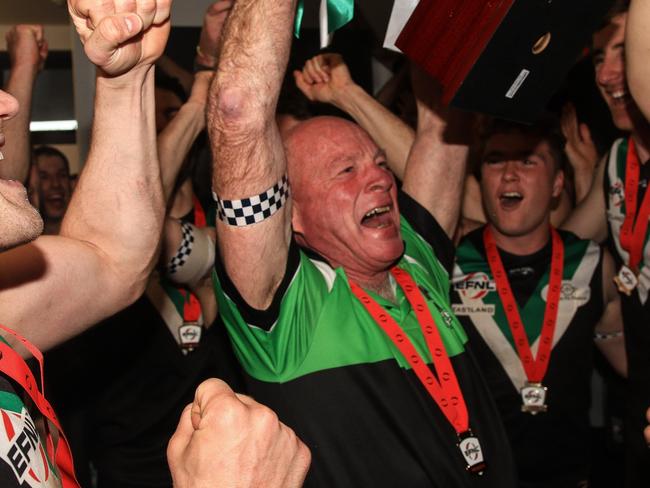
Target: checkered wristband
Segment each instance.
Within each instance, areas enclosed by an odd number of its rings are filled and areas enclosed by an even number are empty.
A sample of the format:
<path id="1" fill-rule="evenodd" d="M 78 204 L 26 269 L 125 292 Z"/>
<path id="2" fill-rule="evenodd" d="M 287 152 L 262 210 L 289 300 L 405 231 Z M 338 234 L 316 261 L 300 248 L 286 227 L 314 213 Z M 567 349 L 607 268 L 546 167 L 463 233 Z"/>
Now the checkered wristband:
<path id="1" fill-rule="evenodd" d="M 193 226 L 185 222 L 181 222 L 182 238 L 181 243 L 176 254 L 171 259 L 167 267 L 167 274 L 172 275 L 185 264 L 192 251 L 194 240 Z"/>
<path id="2" fill-rule="evenodd" d="M 256 196 L 242 199 L 243 200 L 222 200 L 213 191 L 213 196 L 217 205 L 217 214 L 220 220 L 229 225 L 236 226 L 245 226 L 261 222 L 275 213 L 283 206 L 289 195 L 289 188 L 288 179 L 285 174 L 280 181 L 264 192 Z"/>

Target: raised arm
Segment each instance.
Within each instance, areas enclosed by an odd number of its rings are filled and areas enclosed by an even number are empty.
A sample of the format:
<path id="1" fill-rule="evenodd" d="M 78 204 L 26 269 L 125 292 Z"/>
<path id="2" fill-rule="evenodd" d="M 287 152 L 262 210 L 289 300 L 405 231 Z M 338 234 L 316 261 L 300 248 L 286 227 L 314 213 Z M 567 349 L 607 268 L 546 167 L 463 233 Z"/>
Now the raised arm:
<path id="1" fill-rule="evenodd" d="M 634 99 L 646 118 L 650 120 L 650 66 L 648 59 L 650 52 L 650 33 L 647 28 L 650 20 L 650 4 L 643 0 L 632 0 L 628 11 L 626 27 L 626 44 L 625 49 L 627 81 Z"/>
<path id="2" fill-rule="evenodd" d="M 414 131 L 398 117 L 380 103 L 353 80 L 343 59 L 339 54 L 328 53 L 318 55 L 308 60 L 301 71 L 294 71 L 294 76 L 297 86 L 309 100 L 332 104 L 349 115 L 363 128 L 367 131 L 378 146 L 386 152 L 387 161 L 391 169 L 399 179 L 403 179 L 407 159 L 415 137 Z"/>
<path id="3" fill-rule="evenodd" d="M 282 180 L 287 171 L 285 154 L 275 120 L 276 104 L 288 58 L 296 0 L 237 0 L 234 4 L 225 31 L 219 66 L 211 88 L 208 104 L 208 127 L 214 160 L 213 189 L 220 200 L 232 201 L 260 195 Z M 243 297 L 251 306 L 261 309 L 268 307 L 285 271 L 291 234 L 291 215 L 289 201 L 279 211 L 258 223 L 244 226 L 229 225 L 220 220 L 217 223 L 217 240 L 225 270 Z"/>
<path id="4" fill-rule="evenodd" d="M 403 190 L 429 211 L 433 215 L 449 237 L 453 237 L 458 222 L 461 204 L 465 171 L 469 148 L 467 140 L 470 130 L 467 115 L 441 105 L 438 94 L 438 90 L 433 80 L 421 71 L 414 69 L 412 76 L 417 101 L 418 121 L 416 137 L 408 159 L 403 182 Z"/>
<path id="5" fill-rule="evenodd" d="M 574 233 L 584 239 L 590 239 L 601 243 L 607 236 L 607 224 L 605 202 L 605 197 L 603 192 L 604 178 L 604 174 L 606 167 L 606 161 L 603 159 L 596 167 L 593 176 L 591 187 L 585 198 L 580 202 L 561 226 L 561 227 Z"/>
<path id="6" fill-rule="evenodd" d="M 608 251 L 604 249 L 603 266 L 603 289 L 604 311 L 600 320 L 595 329 L 595 342 L 601 352 L 616 371 L 623 377 L 627 377 L 627 360 L 623 330 L 623 325 L 621 313 L 620 295 L 615 286 L 613 279 L 616 274 L 615 265 L 613 259 Z"/>
<path id="7" fill-rule="evenodd" d="M 208 92 L 217 64 L 223 26 L 232 6 L 232 0 L 218 0 L 207 8 L 204 19 L 195 61 L 198 69 L 194 76 L 190 97 L 161 133 L 158 137 L 158 150 L 160 161 L 163 187 L 165 198 L 169 200 L 182 164 L 196 139 L 205 127 L 205 112 Z"/>
<path id="8" fill-rule="evenodd" d="M 49 348 L 124 307 L 140 295 L 155 261 L 164 212 L 156 145 L 153 87 L 153 63 L 163 50 L 168 36 L 170 0 L 123 2 L 119 1 L 69 0 L 69 9 L 88 56 L 98 69 L 92 142 L 87 162 L 63 223 L 60 236 L 39 238 L 35 242 L 0 255 L 0 323 L 14 328 L 43 349 Z"/>
<path id="9" fill-rule="evenodd" d="M 214 73 L 210 71 L 200 71 L 196 73 L 189 99 L 184 103 L 176 114 L 158 136 L 157 145 L 160 162 L 162 184 L 166 202 L 170 200 L 180 170 L 192 146 L 201 132 L 205 127 L 205 113 L 208 89 Z"/>
<path id="10" fill-rule="evenodd" d="M 13 95 L 19 102 L 20 110 L 14 118 L 4 123 L 4 132 L 7 140 L 11 141 L 4 150 L 5 161 L 0 166 L 0 178 L 14 179 L 24 183 L 27 178 L 31 158 L 29 124 L 31 117 L 31 110 L 33 89 L 38 74 L 43 67 L 48 51 L 48 45 L 43 32 L 43 27 L 39 25 L 16 25 L 6 34 L 7 48 L 9 54 L 11 66 L 10 73 L 5 89 L 9 93 Z"/>

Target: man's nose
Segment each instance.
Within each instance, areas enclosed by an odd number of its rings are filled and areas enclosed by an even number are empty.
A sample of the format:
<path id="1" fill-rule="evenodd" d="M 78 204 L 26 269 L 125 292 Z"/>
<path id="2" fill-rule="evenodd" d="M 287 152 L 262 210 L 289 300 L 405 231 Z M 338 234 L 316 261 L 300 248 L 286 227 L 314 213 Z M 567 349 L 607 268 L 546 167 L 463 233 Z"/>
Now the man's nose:
<path id="1" fill-rule="evenodd" d="M 517 180 L 519 176 L 518 173 L 518 161 L 514 160 L 509 160 L 505 162 L 503 169 L 502 178 L 507 181 Z"/>

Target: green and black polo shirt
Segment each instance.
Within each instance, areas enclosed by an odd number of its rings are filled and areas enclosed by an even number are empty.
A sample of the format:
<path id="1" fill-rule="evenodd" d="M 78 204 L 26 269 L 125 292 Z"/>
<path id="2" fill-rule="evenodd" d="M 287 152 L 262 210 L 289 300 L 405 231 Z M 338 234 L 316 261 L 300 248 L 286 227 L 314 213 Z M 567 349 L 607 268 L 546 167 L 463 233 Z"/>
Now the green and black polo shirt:
<path id="1" fill-rule="evenodd" d="M 285 276 L 270 307 L 264 311 L 254 310 L 246 304 L 219 265 L 214 278 L 220 310 L 238 358 L 246 373 L 248 391 L 254 398 L 275 410 L 283 422 L 290 426 L 311 449 L 313 460 L 306 486 L 349 487 L 507 487 L 514 486 L 514 470 L 506 437 L 494 406 L 473 358 L 467 349 L 466 336 L 456 319 L 450 316 L 448 271 L 453 261 L 453 245 L 430 214 L 408 196 L 400 195 L 401 222 L 405 251 L 398 264 L 413 276 L 426 298 L 456 372 L 468 406 L 471 427 L 481 441 L 489 468 L 482 478 L 465 472 L 465 465 L 456 445 L 456 434 L 401 355 L 352 294 L 344 270 L 331 268 L 326 260 L 292 243 Z M 430 362 L 430 356 L 415 316 L 401 289 L 396 287 L 397 305 L 371 293 L 405 331 L 422 356 Z"/>

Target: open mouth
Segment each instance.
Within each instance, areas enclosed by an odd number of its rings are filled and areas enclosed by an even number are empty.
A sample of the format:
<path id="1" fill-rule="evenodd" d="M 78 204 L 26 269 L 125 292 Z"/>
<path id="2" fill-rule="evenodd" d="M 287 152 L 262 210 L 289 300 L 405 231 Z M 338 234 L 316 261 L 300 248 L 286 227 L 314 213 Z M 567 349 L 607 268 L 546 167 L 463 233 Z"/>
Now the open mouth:
<path id="1" fill-rule="evenodd" d="M 515 208 L 523 199 L 523 195 L 518 192 L 513 191 L 511 192 L 506 192 L 502 193 L 499 197 L 499 202 L 503 208 L 508 209 Z"/>
<path id="2" fill-rule="evenodd" d="M 392 219 L 390 214 L 391 206 L 387 204 L 386 206 L 376 207 L 371 210 L 365 214 L 361 221 L 361 225 L 365 227 L 374 228 L 384 228 L 393 224 Z"/>
<path id="3" fill-rule="evenodd" d="M 625 105 L 629 102 L 630 98 L 630 97 L 629 93 L 625 90 L 617 90 L 619 91 L 610 92 L 610 96 L 612 99 L 614 104 L 617 105 Z"/>

